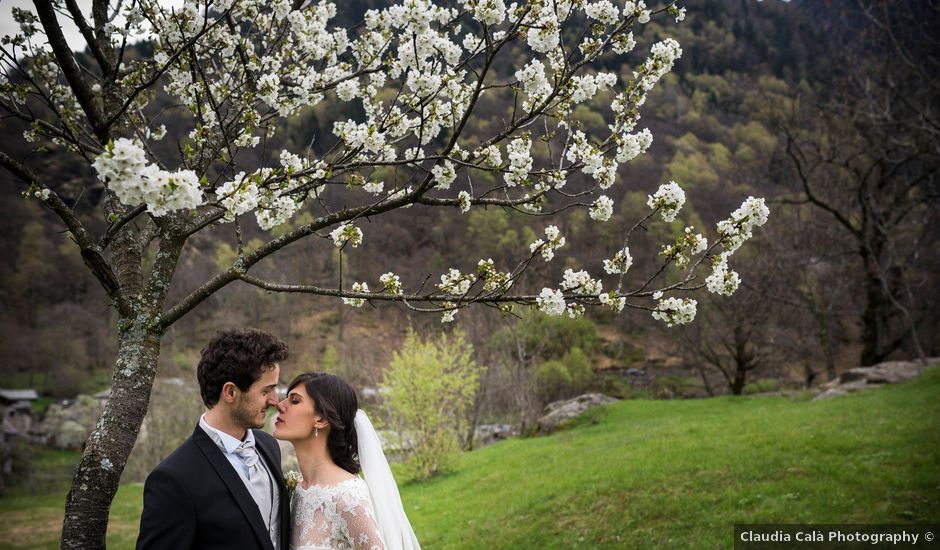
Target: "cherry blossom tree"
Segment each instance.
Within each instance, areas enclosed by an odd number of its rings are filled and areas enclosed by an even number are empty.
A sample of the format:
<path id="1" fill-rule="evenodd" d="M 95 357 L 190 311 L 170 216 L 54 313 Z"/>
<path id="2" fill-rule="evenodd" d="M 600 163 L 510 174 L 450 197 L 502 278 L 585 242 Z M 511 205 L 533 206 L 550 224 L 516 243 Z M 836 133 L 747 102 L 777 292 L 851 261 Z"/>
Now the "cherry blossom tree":
<path id="1" fill-rule="evenodd" d="M 353 308 L 368 302 L 394 301 L 452 322 L 461 309 L 476 303 L 510 312 L 513 307 L 534 307 L 549 315 L 582 315 L 587 307 L 642 308 L 670 326 L 694 320 L 697 289 L 730 295 L 740 284 L 729 257 L 769 216 L 762 199 L 750 197 L 718 227 L 712 242 L 689 227 L 662 249 L 662 267 L 648 277 L 630 277 L 629 235 L 658 215 L 669 223 L 686 202 L 682 189 L 672 181 L 649 197 L 650 212 L 624 233 L 624 245 L 604 261 L 605 277 L 569 268 L 558 282 L 548 282 L 538 295 L 513 292 L 533 261 L 551 262 L 566 239 L 553 224 L 508 267 L 481 257 L 476 272 L 447 269 L 436 285 L 409 284 L 390 271 L 376 281 L 337 282 L 333 287 L 261 279 L 251 268 L 295 241 L 318 236 L 347 255 L 369 237 L 361 221 L 402 208 L 440 208 L 459 216 L 476 207 L 501 207 L 538 216 L 553 216 L 571 208 L 585 208 L 596 223 L 608 221 L 616 205 L 604 192 L 616 183 L 620 166 L 648 150 L 653 134 L 637 127 L 647 95 L 683 51 L 671 37 L 656 43 L 628 79 L 594 69 L 602 59 L 614 59 L 635 49 L 634 33 L 654 17 L 683 19 L 686 11 L 672 3 L 649 9 L 643 1 L 537 0 L 506 5 L 503 0 L 463 0 L 441 4 L 416 0 L 365 13 L 363 23 L 350 29 L 330 25 L 337 8 L 327 1 L 204 0 L 170 8 L 155 0 L 93 1 L 90 19 L 73 0 L 34 0 L 35 11 L 13 10 L 22 32 L 3 39 L 0 62 L 4 72 L 0 102 L 6 116 L 27 122 L 24 140 L 85 162 L 102 194 L 98 213 L 76 212 L 77 202 L 49 175 L 38 171 L 36 157 L 0 152 L 0 163 L 24 184 L 25 192 L 56 214 L 117 311 L 119 339 L 110 399 L 86 445 L 67 498 L 62 548 L 104 548 L 109 506 L 147 409 L 163 335 L 174 323 L 225 286 L 237 281 L 275 292 L 307 293 L 338 298 Z M 179 300 L 167 300 L 181 256 L 193 236 L 213 227 L 230 228 L 238 243 L 237 259 Z M 322 150 L 267 152 L 267 145 L 287 120 L 322 102 L 355 103 L 359 118 L 333 120 L 334 144 Z M 484 95 L 506 102 L 512 111 L 489 136 L 472 145 L 460 140 Z M 575 108 L 602 92 L 613 99 L 603 113 L 608 127 L 600 134 L 585 133 L 574 116 Z M 312 222 L 298 224 L 254 248 L 242 245 L 241 226 L 253 220 L 264 231 L 284 224 L 301 211 L 312 213 Z M 172 96 L 188 127 L 170 133 L 161 119 L 167 110 L 152 104 L 159 91 Z M 86 54 L 74 54 L 61 29 L 62 19 L 71 20 L 84 37 Z M 685 270 L 676 282 L 664 283 L 669 265 Z M 162 140 L 175 141 L 175 155 L 163 154 Z M 100 231 L 86 224 L 90 214 L 99 215 Z M 711 274 L 701 283 L 696 274 L 711 267 Z M 149 48 L 129 46 L 138 39 Z"/>

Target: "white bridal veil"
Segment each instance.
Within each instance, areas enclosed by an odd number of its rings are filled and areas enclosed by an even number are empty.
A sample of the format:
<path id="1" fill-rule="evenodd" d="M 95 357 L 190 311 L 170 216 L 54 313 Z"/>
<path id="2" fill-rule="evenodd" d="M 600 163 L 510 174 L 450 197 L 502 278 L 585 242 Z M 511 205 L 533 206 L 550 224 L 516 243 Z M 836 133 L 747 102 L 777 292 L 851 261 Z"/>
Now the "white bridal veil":
<path id="1" fill-rule="evenodd" d="M 399 492 L 383 450 L 377 433 L 364 411 L 358 409 L 355 418 L 360 465 L 371 496 L 378 526 L 386 546 L 387 550 L 420 550 L 420 546 L 404 511 Z"/>

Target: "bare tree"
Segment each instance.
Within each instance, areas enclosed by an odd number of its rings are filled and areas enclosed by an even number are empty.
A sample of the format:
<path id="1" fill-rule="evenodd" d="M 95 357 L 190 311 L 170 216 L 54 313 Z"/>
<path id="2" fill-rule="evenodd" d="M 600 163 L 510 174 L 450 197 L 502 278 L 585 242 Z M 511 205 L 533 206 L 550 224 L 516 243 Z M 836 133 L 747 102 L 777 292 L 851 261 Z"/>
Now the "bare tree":
<path id="1" fill-rule="evenodd" d="M 861 315 L 862 337 L 861 365 L 871 365 L 884 359 L 909 340 L 919 350 L 916 310 L 926 314 L 910 291 L 910 279 L 926 249 L 937 237 L 936 204 L 940 197 L 937 179 L 940 168 L 940 119 L 936 118 L 940 108 L 940 43 L 935 34 L 939 14 L 936 2 L 898 3 L 875 0 L 862 0 L 844 9 L 832 30 L 835 65 L 823 89 L 799 95 L 789 112 L 781 113 L 778 122 L 786 141 L 786 153 L 793 166 L 802 201 L 823 210 L 855 241 L 855 252 L 862 264 L 861 277 L 866 300 Z"/>

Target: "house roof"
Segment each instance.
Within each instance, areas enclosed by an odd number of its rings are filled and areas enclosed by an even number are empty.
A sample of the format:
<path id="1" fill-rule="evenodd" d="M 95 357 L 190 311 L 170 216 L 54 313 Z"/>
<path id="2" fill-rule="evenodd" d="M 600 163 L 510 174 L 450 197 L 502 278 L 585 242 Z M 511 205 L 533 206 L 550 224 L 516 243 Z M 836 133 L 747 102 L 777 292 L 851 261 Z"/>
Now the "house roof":
<path id="1" fill-rule="evenodd" d="M 0 399 L 3 399 L 11 401 L 34 400 L 38 399 L 37 391 L 32 389 L 16 390 L 0 389 Z"/>

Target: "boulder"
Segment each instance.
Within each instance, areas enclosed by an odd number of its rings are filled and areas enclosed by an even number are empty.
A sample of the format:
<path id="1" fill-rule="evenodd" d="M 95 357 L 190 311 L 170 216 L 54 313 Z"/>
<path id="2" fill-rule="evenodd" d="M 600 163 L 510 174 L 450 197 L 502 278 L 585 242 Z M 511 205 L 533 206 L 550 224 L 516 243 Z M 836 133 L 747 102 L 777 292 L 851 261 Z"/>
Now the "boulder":
<path id="1" fill-rule="evenodd" d="M 820 400 L 843 395 L 881 385 L 897 383 L 913 379 L 922 373 L 927 367 L 919 361 L 888 361 L 868 367 L 856 367 L 842 373 L 839 377 L 820 386 L 819 391 L 813 400 Z M 927 365 L 934 364 L 940 359 L 932 358 L 927 360 Z"/>
<path id="2" fill-rule="evenodd" d="M 590 408 L 615 402 L 617 399 L 597 393 L 588 393 L 569 400 L 558 401 L 551 403 L 545 407 L 545 414 L 538 421 L 538 431 L 543 434 L 549 434 L 560 428 L 570 420 L 582 414 Z"/>
<path id="3" fill-rule="evenodd" d="M 474 434 L 474 439 L 479 446 L 485 446 L 516 435 L 516 430 L 512 424 L 484 424 L 476 427 Z"/>

